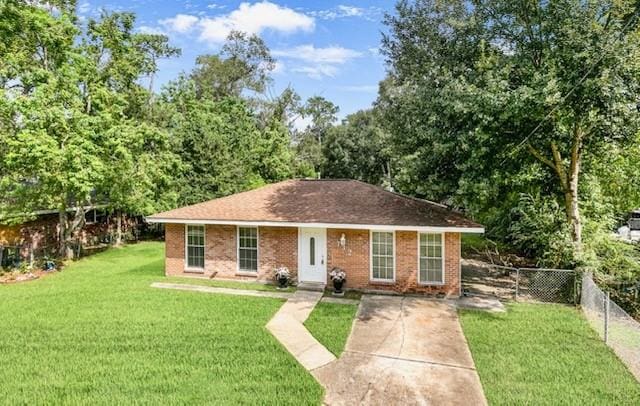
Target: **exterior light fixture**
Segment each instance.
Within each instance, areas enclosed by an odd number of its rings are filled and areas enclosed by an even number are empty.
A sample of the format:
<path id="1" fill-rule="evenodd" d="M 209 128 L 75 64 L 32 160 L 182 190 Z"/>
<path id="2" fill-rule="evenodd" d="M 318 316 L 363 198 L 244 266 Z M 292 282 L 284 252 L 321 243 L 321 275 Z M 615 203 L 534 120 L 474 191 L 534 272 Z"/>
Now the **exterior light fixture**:
<path id="1" fill-rule="evenodd" d="M 339 244 L 341 248 L 345 249 L 346 245 L 346 237 L 344 233 L 342 233 L 340 238 L 339 240 Z"/>

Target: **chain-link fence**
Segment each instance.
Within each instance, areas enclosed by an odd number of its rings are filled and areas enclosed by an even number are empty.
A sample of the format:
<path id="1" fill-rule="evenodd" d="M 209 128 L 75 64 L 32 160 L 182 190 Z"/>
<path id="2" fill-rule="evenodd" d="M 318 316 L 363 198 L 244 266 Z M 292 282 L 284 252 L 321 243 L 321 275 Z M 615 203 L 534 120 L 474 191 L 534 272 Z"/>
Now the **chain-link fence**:
<path id="1" fill-rule="evenodd" d="M 469 295 L 492 296 L 500 299 L 511 300 L 564 303 L 575 303 L 577 297 L 575 271 L 561 269 L 517 268 L 502 266 L 467 260 L 462 268 L 462 280 L 464 293 Z"/>
<path id="2" fill-rule="evenodd" d="M 609 298 L 608 293 L 603 292 L 593 280 L 592 276 L 586 273 L 582 277 L 581 306 L 586 317 L 590 324 L 628 367 L 635 377 L 640 381 L 640 324 Z"/>

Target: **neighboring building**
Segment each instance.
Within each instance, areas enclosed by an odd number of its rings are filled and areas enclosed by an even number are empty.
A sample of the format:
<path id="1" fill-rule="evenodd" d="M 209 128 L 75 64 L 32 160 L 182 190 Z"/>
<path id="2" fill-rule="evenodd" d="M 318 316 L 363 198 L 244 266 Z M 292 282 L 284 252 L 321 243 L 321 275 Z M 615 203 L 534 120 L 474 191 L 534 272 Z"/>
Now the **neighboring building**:
<path id="1" fill-rule="evenodd" d="M 636 209 L 631 212 L 627 221 L 627 223 L 618 229 L 618 236 L 623 239 L 628 241 L 635 242 L 640 241 L 640 209 Z"/>
<path id="2" fill-rule="evenodd" d="M 0 267 L 7 268 L 18 266 L 21 262 L 41 258 L 45 256 L 56 256 L 59 238 L 59 216 L 57 210 L 43 210 L 33 214 L 35 219 L 16 225 L 6 225 L 0 224 Z M 110 243 L 115 232 L 116 224 L 114 219 L 102 208 L 88 209 L 85 215 L 85 225 L 76 237 L 77 246 L 73 249 L 78 257 L 89 251 L 104 246 Z M 136 226 L 140 219 L 134 218 L 128 218 L 123 224 L 123 233 L 131 238 Z"/>
<path id="3" fill-rule="evenodd" d="M 289 180 L 241 193 L 153 215 L 146 221 L 165 224 L 166 258 L 166 275 L 202 274 L 209 277 L 272 280 L 275 267 L 286 266 L 297 278 L 298 282 L 327 282 L 329 271 L 335 266 L 343 268 L 347 275 L 346 288 L 372 290 L 392 290 L 400 292 L 437 293 L 458 297 L 461 293 L 460 262 L 460 233 L 483 233 L 482 226 L 439 204 L 390 192 L 378 187 L 351 180 Z"/>

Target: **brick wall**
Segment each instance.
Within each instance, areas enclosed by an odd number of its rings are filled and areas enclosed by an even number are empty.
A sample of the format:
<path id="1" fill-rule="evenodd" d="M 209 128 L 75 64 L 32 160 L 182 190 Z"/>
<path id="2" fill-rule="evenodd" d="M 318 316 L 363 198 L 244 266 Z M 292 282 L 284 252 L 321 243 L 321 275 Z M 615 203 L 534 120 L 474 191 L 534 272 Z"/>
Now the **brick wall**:
<path id="1" fill-rule="evenodd" d="M 207 225 L 205 236 L 205 267 L 202 275 L 210 277 L 267 280 L 271 280 L 275 268 L 281 266 L 287 266 L 295 277 L 297 273 L 297 227 L 259 227 L 258 234 L 259 238 L 258 247 L 258 273 L 254 275 L 247 273 L 238 273 L 237 260 L 237 227 L 232 225 Z M 165 228 L 166 254 L 165 271 L 166 275 L 179 275 L 197 273 L 193 271 L 185 271 L 185 224 L 167 224 Z"/>
<path id="2" fill-rule="evenodd" d="M 396 283 L 370 281 L 370 257 L 369 230 L 327 229 L 328 273 L 335 266 L 343 268 L 347 274 L 347 288 L 358 289 L 385 290 L 392 290 L 402 293 L 415 293 L 444 294 L 448 296 L 457 296 L 461 295 L 460 286 L 460 233 L 445 233 L 445 285 L 424 285 L 418 284 L 418 249 L 417 232 L 409 231 L 396 231 L 395 236 L 396 272 Z M 343 232 L 347 241 L 345 248 L 340 247 L 339 240 Z M 330 281 L 329 276 L 326 281 Z"/>
<path id="3" fill-rule="evenodd" d="M 185 228 L 184 224 L 165 224 L 165 271 L 166 275 L 178 275 L 184 273 L 185 257 L 185 241 L 184 236 Z"/>
<path id="4" fill-rule="evenodd" d="M 460 233 L 445 233 L 445 285 L 420 285 L 417 280 L 418 258 L 418 233 L 411 231 L 397 231 L 395 235 L 396 271 L 396 283 L 370 282 L 369 230 L 335 229 L 327 229 L 327 269 L 328 273 L 334 266 L 342 267 L 347 273 L 347 288 L 359 289 L 392 290 L 402 293 L 415 293 L 444 294 L 448 296 L 460 296 Z M 259 263 L 257 276 L 249 276 L 237 273 L 237 232 L 235 226 L 207 225 L 206 232 L 205 266 L 204 275 L 228 278 L 251 278 L 266 281 L 272 279 L 273 270 L 280 266 L 288 267 L 295 278 L 297 274 L 298 230 L 294 227 L 259 227 Z M 183 224 L 166 224 L 166 275 L 184 275 L 184 251 L 185 247 L 184 234 L 185 228 Z M 344 232 L 346 245 L 343 249 L 338 242 Z"/>
<path id="5" fill-rule="evenodd" d="M 273 270 L 278 267 L 284 266 L 288 268 L 292 274 L 293 279 L 297 279 L 297 273 L 298 263 L 297 259 L 298 241 L 298 231 L 297 227 L 259 227 L 259 272 L 258 279 L 263 280 L 273 280 Z"/>

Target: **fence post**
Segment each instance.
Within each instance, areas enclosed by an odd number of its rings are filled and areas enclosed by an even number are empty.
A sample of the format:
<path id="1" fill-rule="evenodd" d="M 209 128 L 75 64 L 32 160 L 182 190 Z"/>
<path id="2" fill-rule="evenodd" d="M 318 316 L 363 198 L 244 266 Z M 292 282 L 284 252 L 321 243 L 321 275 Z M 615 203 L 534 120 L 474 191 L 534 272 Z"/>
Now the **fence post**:
<path id="1" fill-rule="evenodd" d="M 518 267 L 516 270 L 516 277 L 515 294 L 515 298 L 516 302 L 518 300 L 519 292 L 519 284 L 520 274 L 520 270 Z"/>
<path id="2" fill-rule="evenodd" d="M 610 293 L 606 291 L 604 298 L 604 342 L 608 344 L 608 337 L 609 319 L 610 297 Z"/>

